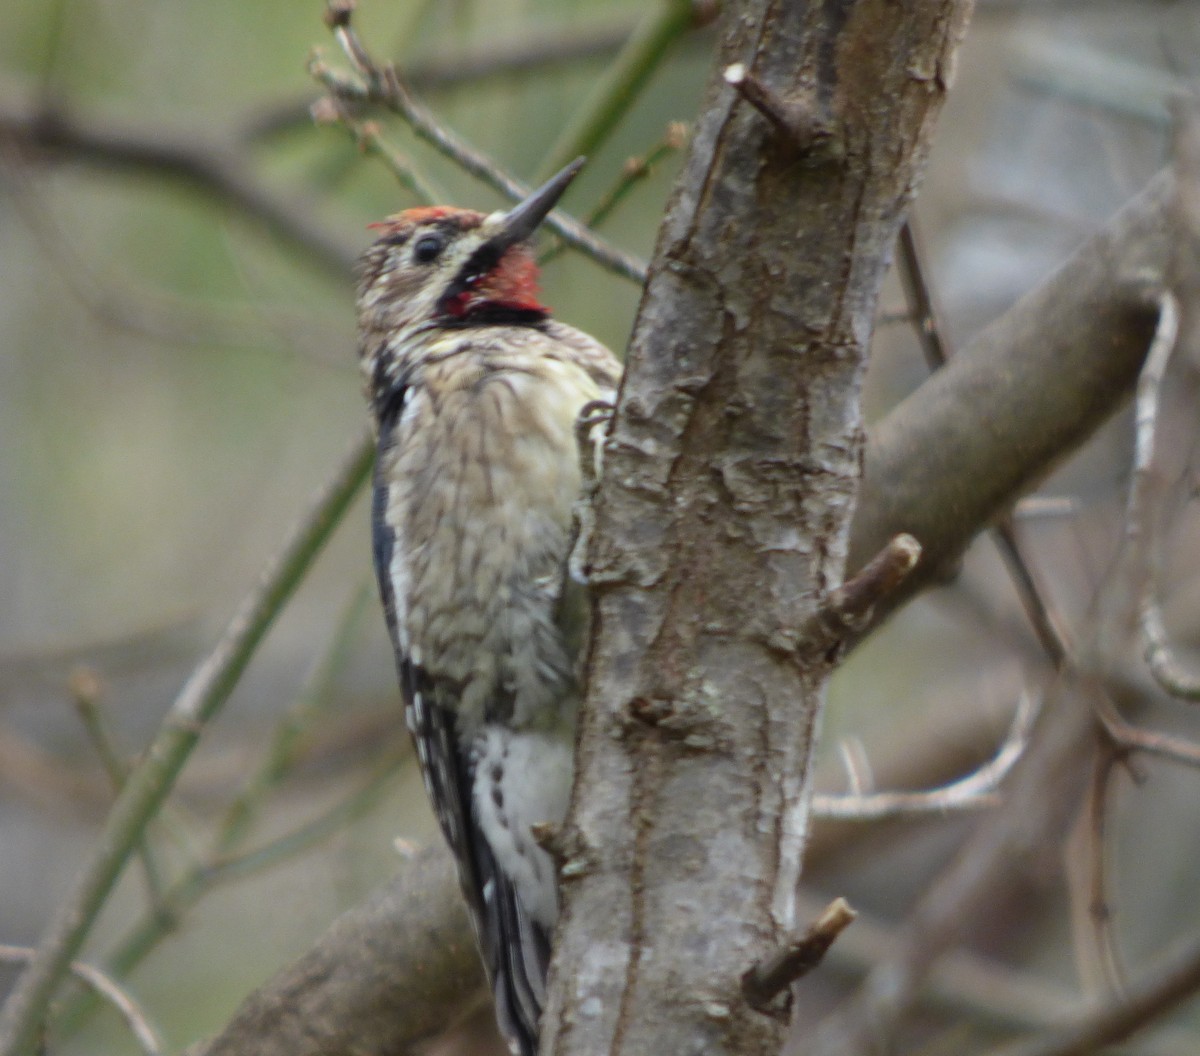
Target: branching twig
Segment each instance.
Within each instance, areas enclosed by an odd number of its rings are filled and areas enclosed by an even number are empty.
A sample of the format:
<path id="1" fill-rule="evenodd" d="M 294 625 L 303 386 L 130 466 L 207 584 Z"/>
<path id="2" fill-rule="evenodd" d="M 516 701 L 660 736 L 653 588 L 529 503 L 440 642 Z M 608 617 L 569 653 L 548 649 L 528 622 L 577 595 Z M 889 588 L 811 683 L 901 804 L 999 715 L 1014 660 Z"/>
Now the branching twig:
<path id="1" fill-rule="evenodd" d="M 403 118 L 416 134 L 465 170 L 511 200 L 518 201 L 527 196 L 529 189 L 504 172 L 496 163 L 443 126 L 409 91 L 391 64 L 379 65 L 364 46 L 351 25 L 352 2 L 330 2 L 327 20 L 361 81 L 339 74 L 316 57 L 310 63 L 310 72 L 335 98 L 355 102 L 369 101 L 379 104 Z M 543 223 L 566 242 L 613 272 L 639 284 L 644 283 L 646 268 L 644 263 L 604 242 L 577 222 L 556 210 Z"/>
<path id="2" fill-rule="evenodd" d="M 126 992 L 111 978 L 95 967 L 79 961 L 72 961 L 69 966 L 70 972 L 96 994 L 111 1005 L 124 1020 L 143 1051 L 151 1056 L 157 1056 L 162 1050 L 161 1042 L 155 1030 L 144 1013 L 130 995 Z M 0 961 L 16 964 L 28 964 L 38 952 L 31 948 L 0 944 Z"/>
<path id="3" fill-rule="evenodd" d="M 181 918 L 217 884 L 280 861 L 290 853 L 297 853 L 329 833 L 331 824 L 358 816 L 377 798 L 396 766 L 390 756 L 377 768 L 364 787 L 310 821 L 252 850 L 240 851 L 268 797 L 294 769 L 301 756 L 303 738 L 334 698 L 332 689 L 345 664 L 374 592 L 364 586 L 355 591 L 339 616 L 324 652 L 316 659 L 294 704 L 283 714 L 275 728 L 256 771 L 247 778 L 223 815 L 206 853 L 193 859 L 173 880 L 156 904 L 129 928 L 108 957 L 109 968 L 120 977 L 130 972 L 177 926 Z M 87 1001 L 68 1001 L 59 1021 L 67 1032 L 90 1010 Z"/>
<path id="4" fill-rule="evenodd" d="M 486 46 L 469 50 L 457 49 L 420 58 L 406 68 L 406 80 L 414 90 L 425 92 L 457 87 L 486 80 L 537 72 L 602 56 L 617 50 L 627 41 L 634 27 L 632 22 L 599 22 L 594 26 L 542 32 L 527 30 L 511 41 L 488 42 Z M 310 97 L 277 102 L 249 116 L 238 123 L 241 139 L 258 140 L 301 128 L 311 129 Z"/>
<path id="5" fill-rule="evenodd" d="M 1113 709 L 1105 709 L 1099 713 L 1107 734 L 1119 748 L 1125 751 L 1138 751 L 1187 766 L 1200 767 L 1200 745 L 1180 737 L 1155 731 L 1145 730 L 1126 722 L 1117 715 Z"/>
<path id="6" fill-rule="evenodd" d="M 877 792 L 862 792 L 840 795 L 817 794 L 813 796 L 812 811 L 816 818 L 844 821 L 872 821 L 901 816 L 980 809 L 997 805 L 999 788 L 1025 750 L 1038 709 L 1030 695 L 1023 694 L 1018 703 L 1011 726 L 1000 748 L 990 761 L 964 777 L 941 787 L 919 791 Z"/>

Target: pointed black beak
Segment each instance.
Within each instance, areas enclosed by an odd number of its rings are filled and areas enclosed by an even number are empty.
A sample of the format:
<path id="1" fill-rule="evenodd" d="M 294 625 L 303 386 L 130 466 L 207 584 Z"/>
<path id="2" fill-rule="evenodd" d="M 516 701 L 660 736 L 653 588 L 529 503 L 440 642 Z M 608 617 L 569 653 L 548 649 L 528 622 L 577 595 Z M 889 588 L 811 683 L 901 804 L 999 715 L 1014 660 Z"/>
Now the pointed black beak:
<path id="1" fill-rule="evenodd" d="M 438 314 L 457 314 L 448 310 L 465 291 L 470 290 L 481 278 L 492 270 L 511 247 L 530 238 L 555 205 L 587 159 L 579 157 L 506 213 L 489 217 L 485 223 L 485 230 L 495 224 L 499 227 L 471 254 L 439 299 L 437 308 Z"/>
<path id="2" fill-rule="evenodd" d="M 557 174 L 515 206 L 504 216 L 501 228 L 486 244 L 499 255 L 512 246 L 531 237 L 533 233 L 551 211 L 587 160 L 580 156 L 564 168 Z"/>

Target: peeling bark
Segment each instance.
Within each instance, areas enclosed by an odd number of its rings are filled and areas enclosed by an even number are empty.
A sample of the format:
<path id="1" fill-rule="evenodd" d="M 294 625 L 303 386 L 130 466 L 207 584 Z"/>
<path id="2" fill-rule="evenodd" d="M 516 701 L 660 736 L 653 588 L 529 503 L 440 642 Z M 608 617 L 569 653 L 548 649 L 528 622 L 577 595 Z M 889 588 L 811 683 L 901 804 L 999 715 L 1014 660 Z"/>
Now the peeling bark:
<path id="1" fill-rule="evenodd" d="M 876 298 L 898 228 L 923 163 L 970 5 L 962 0 L 782 2 L 758 1 L 727 7 L 719 56 L 689 156 L 664 222 L 630 348 L 626 379 L 607 449 L 591 555 L 595 625 L 574 808 L 564 835 L 563 916 L 541 1051 L 554 1054 L 775 1053 L 783 1040 L 780 1021 L 748 1008 L 739 992 L 740 975 L 795 929 L 794 899 L 807 827 L 810 764 L 826 683 L 840 650 L 803 632 L 843 576 L 861 454 L 860 384 Z M 721 77 L 737 61 L 774 105 L 753 107 Z"/>

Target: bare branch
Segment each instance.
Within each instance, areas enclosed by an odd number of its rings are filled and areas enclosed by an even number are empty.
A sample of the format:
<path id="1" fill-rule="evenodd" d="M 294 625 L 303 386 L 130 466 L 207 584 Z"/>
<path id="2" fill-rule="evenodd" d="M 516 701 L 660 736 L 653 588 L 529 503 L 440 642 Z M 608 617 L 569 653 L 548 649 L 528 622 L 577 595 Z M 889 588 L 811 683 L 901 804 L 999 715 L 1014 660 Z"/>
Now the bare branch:
<path id="1" fill-rule="evenodd" d="M 504 172 L 496 163 L 443 126 L 428 109 L 416 100 L 391 64 L 377 64 L 351 25 L 352 4 L 331 3 L 328 23 L 362 81 L 339 75 L 316 57 L 310 64 L 310 72 L 335 98 L 350 101 L 379 103 L 404 119 L 416 134 L 471 174 L 513 201 L 525 199 L 530 189 Z M 612 247 L 562 212 L 555 209 L 544 221 L 544 226 L 557 234 L 567 243 L 615 273 L 640 284 L 645 280 L 645 265 L 630 255 Z"/>
<path id="2" fill-rule="evenodd" d="M 1070 844 L 1066 866 L 1072 925 L 1076 940 L 1077 973 L 1082 980 L 1116 997 L 1124 994 L 1126 987 L 1125 970 L 1113 926 L 1114 910 L 1108 891 L 1108 826 L 1113 774 L 1121 759 L 1111 744 L 1104 744 L 1094 760 L 1091 779 Z"/>
<path id="3" fill-rule="evenodd" d="M 30 159 L 78 162 L 118 170 L 147 170 L 180 180 L 259 223 L 284 242 L 301 250 L 305 256 L 343 281 L 350 272 L 358 250 L 311 220 L 316 211 L 310 203 L 271 190 L 252 173 L 240 148 L 198 129 L 151 125 L 144 117 L 127 122 L 111 118 L 80 118 L 64 110 L 7 108 L 0 108 L 0 146 L 14 148 Z"/>
<path id="4" fill-rule="evenodd" d="M 162 1051 L 161 1042 L 156 1031 L 134 999 L 111 978 L 95 967 L 79 961 L 72 961 L 69 967 L 72 974 L 117 1011 L 129 1028 L 142 1051 L 152 1056 L 158 1056 Z M 0 960 L 16 964 L 28 964 L 38 952 L 31 948 L 0 944 Z"/>
<path id="5" fill-rule="evenodd" d="M 1023 693 L 1018 703 L 1010 729 L 995 756 L 985 764 L 966 776 L 939 788 L 906 792 L 858 792 L 842 795 L 814 795 L 812 808 L 814 817 L 848 821 L 871 821 L 916 814 L 938 814 L 996 806 L 999 802 L 999 788 L 1024 752 L 1038 711 L 1032 696 Z"/>
<path id="6" fill-rule="evenodd" d="M 1181 700 L 1200 701 L 1200 674 L 1187 671 L 1175 656 L 1167 634 L 1157 593 L 1161 577 L 1161 533 L 1154 528 L 1160 519 L 1153 507 L 1162 501 L 1165 485 L 1155 460 L 1155 442 L 1162 385 L 1178 341 L 1180 312 L 1177 297 L 1165 289 L 1160 296 L 1158 327 L 1137 386 L 1134 461 L 1126 520 L 1126 536 L 1135 560 L 1140 560 L 1139 586 L 1141 590 L 1139 626 L 1147 665 L 1153 676 L 1166 691 Z"/>
<path id="7" fill-rule="evenodd" d="M 789 942 L 747 971 L 741 981 L 743 994 L 750 1005 L 761 1012 L 772 1015 L 789 1013 L 788 1002 L 781 1006 L 777 1000 L 795 982 L 818 966 L 836 939 L 856 918 L 858 913 L 840 896 L 829 904 L 803 935 Z"/>
<path id="8" fill-rule="evenodd" d="M 1020 547 L 1011 514 L 1005 513 L 998 518 L 990 533 L 1005 563 L 1026 613 L 1051 664 L 1058 667 L 1066 658 L 1070 649 L 1062 622 L 1051 610 L 1045 595 Z M 898 271 L 905 290 L 916 331 L 928 364 L 932 370 L 941 370 L 952 357 L 952 350 L 927 277 L 913 223 L 910 219 L 902 226 L 898 242 L 899 255 Z"/>
<path id="9" fill-rule="evenodd" d="M 1158 288 L 1167 263 L 1167 218 L 1172 186 L 1169 174 L 1162 174 L 1116 216 L 1106 230 L 1088 242 L 1048 280 L 983 331 L 970 344 L 874 428 L 866 454 L 860 513 L 852 527 L 850 568 L 859 567 L 899 529 L 920 539 L 924 557 L 912 576 L 878 608 L 876 621 L 951 568 L 976 529 L 960 529 L 990 522 L 1079 443 L 1129 397 L 1154 332 L 1157 314 L 1150 291 Z"/>
<path id="10" fill-rule="evenodd" d="M 191 1049 L 188 1056 L 338 1056 L 353 1053 L 402 1053 L 419 1040 L 441 1033 L 462 1009 L 464 996 L 482 994 L 483 974 L 449 853 L 440 845 L 421 852 L 405 866 L 397 878 L 362 905 L 342 915 L 307 954 L 249 997 L 216 1039 Z"/>
<path id="11" fill-rule="evenodd" d="M 874 1050 L 874 1039 L 888 1037 L 916 997 L 920 985 L 942 953 L 967 932 L 981 907 L 1024 875 L 1048 841 L 1061 839 L 1076 812 L 1086 780 L 1086 763 L 1095 741 L 1095 719 L 1089 698 L 1092 688 L 1062 673 L 1040 712 L 1029 746 L 1014 769 L 1005 802 L 976 829 L 950 865 L 934 881 L 909 917 L 901 943 L 873 967 L 858 992 L 820 1026 L 812 1040 L 808 1056 L 854 1056 Z"/>

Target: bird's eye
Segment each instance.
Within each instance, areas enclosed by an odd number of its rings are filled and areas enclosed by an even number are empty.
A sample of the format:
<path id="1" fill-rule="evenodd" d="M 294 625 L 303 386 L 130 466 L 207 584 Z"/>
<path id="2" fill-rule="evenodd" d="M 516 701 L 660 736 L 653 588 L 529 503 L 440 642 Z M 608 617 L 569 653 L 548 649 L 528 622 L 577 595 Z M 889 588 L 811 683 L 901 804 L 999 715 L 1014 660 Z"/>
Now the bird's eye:
<path id="1" fill-rule="evenodd" d="M 420 238 L 415 244 L 413 250 L 413 261 L 424 264 L 431 263 L 440 255 L 444 248 L 444 242 L 440 235 L 434 234 L 429 234 Z"/>

